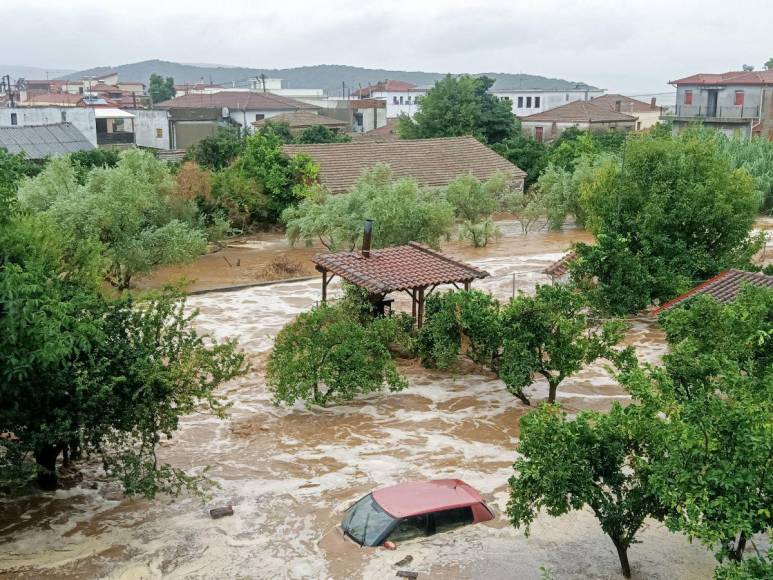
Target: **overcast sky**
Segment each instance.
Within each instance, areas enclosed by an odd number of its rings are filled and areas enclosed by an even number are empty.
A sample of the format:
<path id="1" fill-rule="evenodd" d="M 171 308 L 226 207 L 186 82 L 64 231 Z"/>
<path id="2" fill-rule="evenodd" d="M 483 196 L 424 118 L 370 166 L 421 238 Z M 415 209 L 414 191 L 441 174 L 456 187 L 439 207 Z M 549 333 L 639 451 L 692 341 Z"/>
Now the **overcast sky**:
<path id="1" fill-rule="evenodd" d="M 667 81 L 698 72 L 716 72 L 738 69 L 746 62 L 758 68 L 773 54 L 773 0 L 739 0 L 732 2 L 713 0 L 599 0 L 591 1 L 547 0 L 329 0 L 322 2 L 311 0 L 218 0 L 120 0 L 0 0 L 3 47 L 2 64 L 77 69 L 154 59 L 274 68 L 319 64 L 345 64 L 365 67 L 440 72 L 521 72 L 585 82 L 608 89 L 633 94 L 670 90 Z"/>

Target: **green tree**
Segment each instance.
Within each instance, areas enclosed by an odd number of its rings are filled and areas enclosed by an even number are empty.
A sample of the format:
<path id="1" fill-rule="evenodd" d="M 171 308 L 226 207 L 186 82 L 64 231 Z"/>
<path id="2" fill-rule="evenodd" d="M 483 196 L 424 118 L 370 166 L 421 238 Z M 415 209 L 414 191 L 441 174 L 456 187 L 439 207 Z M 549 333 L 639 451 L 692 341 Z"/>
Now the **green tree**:
<path id="1" fill-rule="evenodd" d="M 17 189 L 25 177 L 32 177 L 38 174 L 42 168 L 36 164 L 28 160 L 21 154 L 9 154 L 6 149 L 0 147 L 0 216 L 4 217 L 9 214 L 11 207 L 15 204 Z"/>
<path id="2" fill-rule="evenodd" d="M 745 170 L 734 170 L 715 142 L 689 132 L 676 137 L 660 139 L 645 135 L 627 141 L 624 148 L 624 164 L 608 161 L 602 163 L 580 195 L 580 202 L 586 214 L 586 226 L 600 239 L 605 235 L 608 243 L 592 246 L 577 244 L 579 259 L 575 262 L 573 276 L 576 281 L 591 280 L 597 282 L 597 305 L 606 306 L 619 313 L 629 311 L 632 306 L 668 299 L 726 268 L 746 266 L 760 245 L 760 238 L 750 236 L 759 202 L 751 179 Z M 610 267 L 609 251 L 616 262 L 629 264 L 622 272 Z M 625 295 L 625 287 L 630 288 L 630 297 Z"/>
<path id="3" fill-rule="evenodd" d="M 544 285 L 537 287 L 535 296 L 520 295 L 502 306 L 495 299 L 478 291 L 454 292 L 431 296 L 426 305 L 426 321 L 416 337 L 416 352 L 425 365 L 446 368 L 456 362 L 464 341 L 468 345 L 464 354 L 472 360 L 496 373 L 511 393 L 529 406 L 530 401 L 523 391 L 540 375 L 548 383 L 548 402 L 554 403 L 559 385 L 568 377 L 581 370 L 583 366 L 601 358 L 623 361 L 632 356 L 630 349 L 617 350 L 613 348 L 622 338 L 625 325 L 619 321 L 609 321 L 600 325 L 594 324 L 584 311 L 584 301 L 582 296 L 565 287 Z"/>
<path id="4" fill-rule="evenodd" d="M 199 479 L 157 461 L 155 451 L 162 436 L 171 437 L 181 416 L 205 406 L 221 416 L 224 409 L 212 392 L 220 383 L 244 372 L 243 358 L 232 343 L 218 344 L 197 335 L 192 326 L 192 318 L 175 295 L 160 295 L 136 307 L 127 297 L 114 302 L 101 295 L 99 282 L 103 274 L 98 244 L 87 239 L 74 245 L 54 221 L 44 215 L 14 217 L 0 232 L 0 399 L 10 403 L 0 406 L 0 430 L 14 436 L 0 438 L 0 479 L 6 486 L 24 485 L 36 465 L 38 486 L 53 490 L 57 484 L 56 464 L 60 454 L 67 463 L 88 452 L 100 455 L 109 474 L 122 482 L 127 493 L 151 497 L 156 493 L 196 489 Z"/>
<path id="5" fill-rule="evenodd" d="M 392 318 L 381 318 L 364 323 L 344 308 L 323 303 L 302 314 L 279 332 L 268 361 L 266 373 L 267 383 L 276 404 L 283 403 L 291 405 L 300 400 L 305 401 L 307 405 L 324 405 L 352 400 L 357 395 L 380 391 L 385 387 L 392 391 L 400 391 L 408 385 L 405 379 L 399 375 L 387 345 L 397 339 L 397 324 Z"/>
<path id="6" fill-rule="evenodd" d="M 292 132 L 289 123 L 285 122 L 279 122 L 268 119 L 263 124 L 258 130 L 259 133 L 264 134 L 273 133 L 281 139 L 283 143 L 289 144 L 295 142 L 295 137 Z"/>
<path id="7" fill-rule="evenodd" d="M 400 118 L 397 125 L 397 132 L 403 138 L 410 139 L 436 137 L 446 137 L 471 135 L 489 144 L 497 143 L 511 136 L 517 128 L 510 101 L 500 101 L 494 96 L 488 93 L 488 89 L 494 84 L 494 80 L 487 77 L 474 77 L 467 75 L 453 77 L 449 74 L 443 79 L 436 82 L 434 87 L 421 99 L 421 108 L 412 119 L 406 116 Z"/>
<path id="8" fill-rule="evenodd" d="M 416 241 L 438 247 L 441 238 L 448 236 L 454 223 L 454 210 L 439 191 L 422 191 L 414 179 L 395 179 L 391 170 L 386 164 L 380 164 L 364 173 L 349 192 L 332 195 L 323 188 L 314 187 L 307 190 L 303 200 L 299 205 L 285 210 L 282 218 L 287 227 L 287 238 L 294 244 L 301 240 L 308 245 L 318 240 L 327 248 L 334 251 L 343 248 L 351 250 L 360 242 L 363 221 L 367 218 L 374 219 L 373 248 L 381 248 Z"/>
<path id="9" fill-rule="evenodd" d="M 166 165 L 150 154 L 139 150 L 130 150 L 122 153 L 119 164 L 114 168 L 97 168 L 90 172 L 84 185 L 78 185 L 76 170 L 66 158 L 53 160 L 41 175 L 23 184 L 18 196 L 23 207 L 48 214 L 71 235 L 72 243 L 77 245 L 87 240 L 99 240 L 108 264 L 108 280 L 120 289 L 128 288 L 134 275 L 148 272 L 157 265 L 190 261 L 204 251 L 206 246 L 205 235 L 198 227 L 196 202 L 174 198 L 175 185 Z"/>
<path id="10" fill-rule="evenodd" d="M 104 168 L 115 167 L 118 163 L 120 158 L 119 151 L 110 149 L 92 149 L 79 151 L 69 154 L 69 159 L 72 165 L 75 167 L 78 183 L 82 184 L 85 183 L 88 173 L 95 168 Z"/>
<path id="11" fill-rule="evenodd" d="M 770 58 L 765 62 L 764 66 L 766 70 L 773 70 L 773 57 L 771 58 Z"/>
<path id="12" fill-rule="evenodd" d="M 500 155 L 527 173 L 525 186 L 529 186 L 535 182 L 547 165 L 547 149 L 545 145 L 522 133 L 516 128 L 511 136 L 493 145 L 492 148 Z"/>
<path id="13" fill-rule="evenodd" d="M 709 548 L 717 550 L 717 558 L 741 561 L 747 539 L 773 528 L 773 476 L 771 472 L 773 451 L 773 290 L 746 286 L 733 304 L 723 305 L 708 297 L 699 297 L 661 317 L 670 348 L 662 367 L 636 367 L 621 374 L 620 380 L 641 404 L 660 419 L 654 422 L 667 453 L 652 465 L 652 482 L 669 511 L 666 520 L 668 527 L 698 538 Z"/>
<path id="14" fill-rule="evenodd" d="M 148 92 L 152 103 L 154 104 L 171 99 L 175 96 L 174 80 L 171 76 L 165 79 L 160 75 L 154 73 L 150 76 Z"/>
<path id="15" fill-rule="evenodd" d="M 294 140 L 296 143 L 305 144 L 328 143 L 336 143 L 351 142 L 351 137 L 344 133 L 338 133 L 322 125 L 314 125 L 303 130 Z"/>
<path id="16" fill-rule="evenodd" d="M 497 235 L 498 231 L 491 217 L 494 212 L 502 206 L 499 197 L 508 190 L 507 177 L 503 174 L 497 174 L 493 176 L 486 182 L 482 183 L 468 172 L 459 176 L 449 184 L 446 190 L 446 198 L 455 208 L 457 217 L 462 220 L 461 233 L 462 239 L 469 239 L 475 247 L 486 246 L 491 238 Z"/>
<path id="17" fill-rule="evenodd" d="M 663 518 L 662 505 L 650 482 L 650 458 L 660 455 L 656 446 L 648 444 L 651 422 L 641 420 L 635 408 L 624 408 L 615 402 L 609 414 L 585 411 L 570 421 L 557 405 L 545 405 L 521 418 L 519 457 L 514 464 L 515 475 L 510 478 L 510 500 L 506 511 L 514 527 L 524 527 L 528 536 L 530 525 L 543 508 L 553 518 L 587 506 L 592 511 L 604 532 L 614 543 L 625 578 L 632 577 L 627 551 L 636 540 L 636 535 L 647 517 Z"/>
<path id="18" fill-rule="evenodd" d="M 238 128 L 226 127 L 220 127 L 214 135 L 202 139 L 189 150 L 188 155 L 201 166 L 214 171 L 220 171 L 232 163 L 244 150 L 245 141 Z"/>

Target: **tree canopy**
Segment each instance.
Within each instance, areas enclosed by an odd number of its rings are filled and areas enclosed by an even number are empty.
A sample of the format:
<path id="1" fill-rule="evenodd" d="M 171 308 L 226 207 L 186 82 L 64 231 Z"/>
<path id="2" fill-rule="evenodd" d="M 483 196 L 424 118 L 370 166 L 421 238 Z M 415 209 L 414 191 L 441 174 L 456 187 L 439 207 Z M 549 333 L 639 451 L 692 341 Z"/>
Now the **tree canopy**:
<path id="1" fill-rule="evenodd" d="M 472 135 L 486 143 L 497 143 L 513 135 L 517 127 L 510 101 L 501 101 L 486 91 L 495 83 L 493 78 L 464 75 L 455 78 L 449 74 L 443 79 L 436 82 L 434 87 L 421 99 L 421 108 L 412 119 L 406 116 L 401 117 L 397 125 L 397 131 L 400 136 L 407 139 Z"/>
<path id="2" fill-rule="evenodd" d="M 174 79 L 171 77 L 164 78 L 160 75 L 154 73 L 150 75 L 148 93 L 153 104 L 171 99 L 175 96 Z"/>

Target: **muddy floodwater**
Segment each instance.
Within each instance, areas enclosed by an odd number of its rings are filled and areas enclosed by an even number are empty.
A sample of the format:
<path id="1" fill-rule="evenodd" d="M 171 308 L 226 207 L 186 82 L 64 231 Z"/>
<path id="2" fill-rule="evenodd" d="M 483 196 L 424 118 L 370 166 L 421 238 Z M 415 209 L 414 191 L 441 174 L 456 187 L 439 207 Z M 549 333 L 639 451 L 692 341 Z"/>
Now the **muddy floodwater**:
<path id="1" fill-rule="evenodd" d="M 272 405 L 264 384 L 263 367 L 274 337 L 281 327 L 320 298 L 319 278 L 191 297 L 188 304 L 199 309 L 198 328 L 219 338 L 236 337 L 253 364 L 252 374 L 223 386 L 220 394 L 232 404 L 230 417 L 223 422 L 205 414 L 188 416 L 172 441 L 162 443 L 161 459 L 196 473 L 209 466 L 208 475 L 219 485 L 205 502 L 191 497 L 150 501 L 123 498 L 118 487 L 102 478 L 98 465 L 83 465 L 80 475 L 66 473 L 64 490 L 0 502 L 0 578 L 289 578 L 394 578 L 399 560 L 413 556 L 406 569 L 419 572 L 419 578 L 539 579 L 542 565 L 557 578 L 621 578 L 614 548 L 589 512 L 576 512 L 560 518 L 539 517 L 528 539 L 506 521 L 507 483 L 517 451 L 519 419 L 527 410 L 499 381 L 464 364 L 452 372 L 426 371 L 409 360 L 399 363 L 411 386 L 402 393 L 365 397 L 350 404 L 329 409 L 279 408 Z M 398 545 L 397 551 L 360 547 L 342 537 L 338 525 L 346 506 L 375 487 L 418 479 L 459 477 L 479 489 L 498 515 L 494 521 Z M 521 235 L 515 222 L 502 222 L 503 237 L 491 247 L 475 250 L 450 242 L 445 251 L 487 270 L 492 276 L 473 285 L 506 300 L 514 290 L 533 291 L 535 284 L 549 282 L 541 272 L 574 241 L 591 239 L 581 230 Z M 714 558 L 702 547 L 649 521 L 629 554 L 635 578 L 700 579 L 711 577 Z M 218 267 L 239 268 L 263 268 L 280 252 L 308 268 L 309 249 L 291 250 L 275 235 L 226 252 L 230 265 L 215 253 L 202 263 L 175 271 L 202 286 L 250 281 L 252 274 L 228 278 Z M 570 414 L 582 409 L 606 409 L 615 401 L 627 401 L 626 395 L 597 364 L 562 384 L 559 399 Z M 663 351 L 663 336 L 652 319 L 633 319 L 627 340 L 636 345 L 642 357 L 655 362 Z M 212 521 L 208 508 L 233 504 L 235 515 Z M 538 383 L 528 394 L 536 401 L 546 395 L 545 383 Z M 159 282 L 161 274 L 142 281 L 148 287 Z M 405 308 L 407 300 L 399 297 L 395 306 Z"/>

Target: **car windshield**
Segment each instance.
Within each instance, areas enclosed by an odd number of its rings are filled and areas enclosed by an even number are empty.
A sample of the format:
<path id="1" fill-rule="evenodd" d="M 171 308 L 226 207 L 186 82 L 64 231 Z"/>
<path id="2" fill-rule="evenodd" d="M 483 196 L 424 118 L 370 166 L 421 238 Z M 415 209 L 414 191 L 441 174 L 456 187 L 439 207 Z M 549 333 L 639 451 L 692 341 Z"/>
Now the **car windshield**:
<path id="1" fill-rule="evenodd" d="M 348 509 L 343 521 L 343 528 L 345 532 L 361 545 L 376 546 L 383 535 L 393 528 L 397 520 L 384 511 L 373 498 L 370 493 Z"/>

